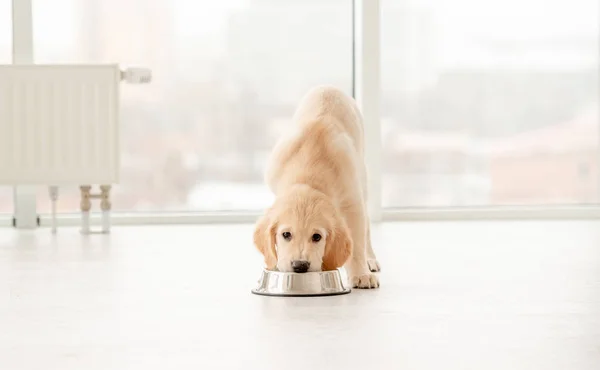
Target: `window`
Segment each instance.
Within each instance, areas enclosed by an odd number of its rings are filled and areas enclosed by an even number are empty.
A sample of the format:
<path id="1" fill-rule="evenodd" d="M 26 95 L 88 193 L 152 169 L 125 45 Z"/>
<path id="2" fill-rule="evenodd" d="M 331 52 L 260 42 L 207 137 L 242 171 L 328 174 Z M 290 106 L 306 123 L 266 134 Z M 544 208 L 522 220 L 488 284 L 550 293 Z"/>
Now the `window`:
<path id="1" fill-rule="evenodd" d="M 12 62 L 12 15 L 11 0 L 0 0 L 0 63 L 4 64 L 8 64 Z"/>
<path id="2" fill-rule="evenodd" d="M 0 64 L 8 64 L 12 63 L 12 21 L 11 19 L 12 15 L 11 0 L 0 0 Z M 0 213 L 9 213 L 13 211 L 13 187 L 1 185 L 0 188 Z"/>
<path id="3" fill-rule="evenodd" d="M 383 207 L 428 207 L 518 205 L 585 204 L 599 202 L 599 140 L 598 89 L 600 8 L 596 0 L 553 1 L 543 0 L 509 0 L 500 2 L 427 0 L 422 1 L 382 0 L 382 57 Z"/>
<path id="4" fill-rule="evenodd" d="M 271 203 L 271 196 L 262 179 L 265 160 L 279 134 L 284 130 L 300 97 L 313 85 L 323 83 L 334 84 L 350 92 L 352 83 L 352 2 L 347 0 L 292 0 L 221 0 L 33 0 L 35 62 L 114 62 L 151 67 L 154 81 L 149 85 L 122 85 L 122 182 L 113 191 L 113 209 L 123 211 L 180 211 L 259 210 Z M 62 189 L 59 205 L 62 211 L 78 210 L 79 196 L 77 189 Z M 38 197 L 38 209 L 43 212 L 49 209 L 47 191 L 41 188 Z"/>

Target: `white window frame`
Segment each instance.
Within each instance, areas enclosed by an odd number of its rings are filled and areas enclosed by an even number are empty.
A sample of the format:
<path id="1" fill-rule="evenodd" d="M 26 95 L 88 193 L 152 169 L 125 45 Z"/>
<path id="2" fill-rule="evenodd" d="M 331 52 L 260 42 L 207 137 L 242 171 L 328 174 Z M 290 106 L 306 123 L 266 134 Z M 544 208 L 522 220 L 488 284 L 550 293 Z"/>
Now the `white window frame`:
<path id="1" fill-rule="evenodd" d="M 30 64 L 34 62 L 32 6 L 32 0 L 12 0 L 12 60 L 13 64 Z M 14 191 L 13 203 L 14 205 L 14 213 L 13 224 L 17 227 L 23 229 L 31 229 L 37 227 L 39 223 L 36 208 L 36 187 L 32 186 L 15 186 Z"/>
<path id="2" fill-rule="evenodd" d="M 441 208 L 382 208 L 382 157 L 380 107 L 381 89 L 380 62 L 381 0 L 348 0 L 353 2 L 353 92 L 364 116 L 365 122 L 366 162 L 369 173 L 369 213 L 372 222 L 387 221 L 471 220 L 536 219 L 600 219 L 600 205 L 578 206 L 501 207 Z M 172 224 L 227 223 L 254 222 L 261 212 L 233 212 L 129 213 L 114 213 L 112 217 L 115 225 Z M 13 32 L 13 64 L 28 64 L 34 62 L 34 55 L 32 9 L 32 0 L 12 0 Z M 34 228 L 38 226 L 50 226 L 50 219 L 45 214 L 39 219 L 36 209 L 36 187 L 17 186 L 14 192 L 14 219 L 18 228 Z M 58 219 L 58 226 L 79 225 L 80 217 L 76 214 L 61 214 Z"/>

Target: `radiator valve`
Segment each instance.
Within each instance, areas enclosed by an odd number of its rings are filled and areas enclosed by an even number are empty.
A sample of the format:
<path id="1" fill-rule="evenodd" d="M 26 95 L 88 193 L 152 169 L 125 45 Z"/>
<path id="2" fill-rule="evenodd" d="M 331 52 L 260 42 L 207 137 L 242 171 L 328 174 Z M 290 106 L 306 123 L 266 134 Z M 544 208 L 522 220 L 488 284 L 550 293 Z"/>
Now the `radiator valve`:
<path id="1" fill-rule="evenodd" d="M 139 84 L 150 83 L 152 78 L 152 74 L 150 69 L 146 68 L 136 67 L 130 67 L 121 72 L 121 79 L 128 83 L 135 84 Z"/>

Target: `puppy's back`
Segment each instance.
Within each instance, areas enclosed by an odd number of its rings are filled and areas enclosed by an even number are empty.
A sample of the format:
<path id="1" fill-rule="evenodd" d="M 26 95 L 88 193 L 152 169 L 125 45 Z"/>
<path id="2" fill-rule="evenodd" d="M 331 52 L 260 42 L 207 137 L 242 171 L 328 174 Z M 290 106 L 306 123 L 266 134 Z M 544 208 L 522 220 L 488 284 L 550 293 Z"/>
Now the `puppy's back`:
<path id="1" fill-rule="evenodd" d="M 330 86 L 323 85 L 313 88 L 303 97 L 294 115 L 294 121 L 300 126 L 312 123 L 317 120 L 323 120 L 324 117 L 326 122 L 334 122 L 339 125 L 341 130 L 345 132 L 351 137 L 358 152 L 362 155 L 364 146 L 363 139 L 363 134 L 362 117 L 354 100 L 340 89 Z"/>
<path id="2" fill-rule="evenodd" d="M 356 166 L 363 154 L 362 124 L 359 112 L 353 99 L 340 90 L 329 86 L 319 86 L 309 91 L 301 101 L 294 116 L 294 127 L 276 145 L 270 157 L 265 176 L 265 181 L 274 193 L 278 194 L 281 189 L 297 182 L 304 182 L 326 193 L 330 193 L 329 188 L 335 188 L 339 191 L 353 180 L 361 170 Z"/>

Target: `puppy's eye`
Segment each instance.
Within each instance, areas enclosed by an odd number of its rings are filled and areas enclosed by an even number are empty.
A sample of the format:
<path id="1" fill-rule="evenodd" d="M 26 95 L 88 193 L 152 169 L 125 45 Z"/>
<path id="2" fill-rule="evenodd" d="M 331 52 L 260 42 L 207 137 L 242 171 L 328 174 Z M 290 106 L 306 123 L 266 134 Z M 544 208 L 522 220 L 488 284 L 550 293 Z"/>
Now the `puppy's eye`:
<path id="1" fill-rule="evenodd" d="M 321 235 L 316 233 L 312 235 L 312 241 L 316 243 L 317 241 L 318 243 L 321 239 Z"/>
<path id="2" fill-rule="evenodd" d="M 282 235 L 284 239 L 289 241 L 290 240 L 292 236 L 291 233 L 286 231 L 287 232 L 283 232 Z"/>

